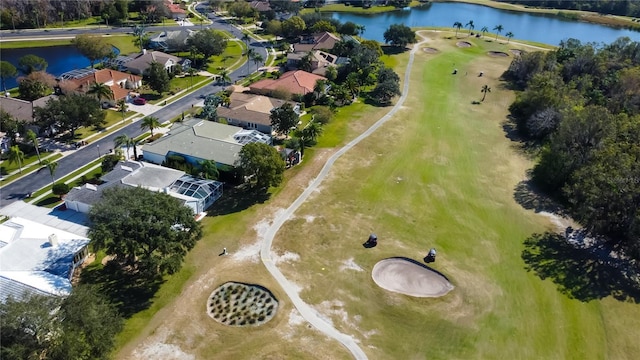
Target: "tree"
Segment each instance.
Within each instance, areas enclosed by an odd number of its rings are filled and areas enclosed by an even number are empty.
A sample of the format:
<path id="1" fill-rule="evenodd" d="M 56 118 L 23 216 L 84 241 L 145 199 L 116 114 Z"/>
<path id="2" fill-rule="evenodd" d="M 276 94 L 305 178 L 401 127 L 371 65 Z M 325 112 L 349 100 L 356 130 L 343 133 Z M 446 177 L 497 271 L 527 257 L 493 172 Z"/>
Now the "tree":
<path id="1" fill-rule="evenodd" d="M 334 66 L 328 66 L 326 69 L 325 73 L 325 77 L 330 81 L 335 81 L 337 77 L 338 73 L 338 71 L 336 67 Z"/>
<path id="2" fill-rule="evenodd" d="M 251 59 L 254 63 L 256 66 L 256 71 L 257 71 L 259 66 L 264 60 L 263 56 L 261 54 L 257 53 L 254 53 Z"/>
<path id="3" fill-rule="evenodd" d="M 464 25 L 460 22 L 455 22 L 453 25 L 454 28 L 456 28 L 456 32 L 455 36 L 457 37 L 458 32 L 463 26 Z"/>
<path id="4" fill-rule="evenodd" d="M 52 185 L 52 193 L 60 197 L 60 199 L 70 191 L 70 186 L 67 184 L 63 182 L 59 183 L 56 183 Z"/>
<path id="5" fill-rule="evenodd" d="M 2 91 L 6 93 L 6 81 L 7 79 L 16 77 L 18 73 L 16 67 L 7 61 L 0 61 L 0 79 L 2 83 Z"/>
<path id="6" fill-rule="evenodd" d="M 498 38 L 498 36 L 503 30 L 504 29 L 502 25 L 498 25 L 496 26 L 495 26 L 493 30 L 497 31 L 496 32 L 496 41 Z"/>
<path id="7" fill-rule="evenodd" d="M 481 28 L 482 36 L 484 37 L 485 35 L 489 30 L 487 26 L 485 26 Z"/>
<path id="8" fill-rule="evenodd" d="M 126 159 L 129 160 L 130 158 L 130 148 L 133 147 L 134 151 L 134 157 L 137 161 L 137 151 L 136 147 L 137 143 L 134 138 L 129 137 L 127 134 L 122 134 L 114 138 L 114 146 L 117 148 L 122 148 L 123 146 L 126 148 L 126 152 L 127 156 Z"/>
<path id="9" fill-rule="evenodd" d="M 364 47 L 373 50 L 378 56 L 379 57 L 383 55 L 384 53 L 381 46 L 379 42 L 375 40 L 362 40 L 360 44 Z"/>
<path id="10" fill-rule="evenodd" d="M 226 69 L 220 70 L 222 71 L 218 74 L 223 86 L 224 86 L 232 81 L 229 75 L 229 70 L 225 68 Z"/>
<path id="11" fill-rule="evenodd" d="M 283 35 L 283 31 L 282 22 L 279 20 L 272 20 L 267 23 L 265 31 L 269 34 L 276 36 L 281 36 Z"/>
<path id="12" fill-rule="evenodd" d="M 52 85 L 56 82 L 52 75 L 39 71 L 35 71 L 24 77 L 18 78 L 18 86 L 20 95 L 19 97 L 24 100 L 31 101 L 35 100 L 50 94 L 53 90 Z"/>
<path id="13" fill-rule="evenodd" d="M 198 162 L 199 168 L 198 166 L 198 171 L 197 175 L 204 179 L 216 180 L 219 176 L 219 172 L 217 167 L 215 161 L 209 160 L 203 160 Z"/>
<path id="14" fill-rule="evenodd" d="M 464 26 L 469 28 L 469 35 L 471 35 L 471 33 L 475 27 L 474 24 L 473 20 L 471 20 Z"/>
<path id="15" fill-rule="evenodd" d="M 170 91 L 170 79 L 164 66 L 157 62 L 153 61 L 145 73 L 145 80 L 151 89 L 160 94 Z"/>
<path id="16" fill-rule="evenodd" d="M 104 59 L 110 56 L 113 52 L 112 46 L 108 43 L 105 38 L 100 35 L 86 34 L 81 34 L 76 36 L 72 42 L 76 47 L 80 53 L 89 59 L 92 69 L 96 61 Z"/>
<path id="17" fill-rule="evenodd" d="M 128 106 L 125 99 L 120 99 L 117 103 L 118 110 L 122 115 L 123 122 L 124 122 L 127 110 L 128 110 Z"/>
<path id="18" fill-rule="evenodd" d="M 306 28 L 306 23 L 301 17 L 297 16 L 293 16 L 282 23 L 282 31 L 284 36 L 289 38 L 293 38 L 298 36 L 302 34 Z"/>
<path id="19" fill-rule="evenodd" d="M 94 82 L 90 87 L 87 93 L 95 96 L 101 103 L 103 98 L 106 99 L 113 99 L 114 97 L 113 90 L 107 85 L 103 83 L 95 82 Z"/>
<path id="20" fill-rule="evenodd" d="M 52 99 L 50 99 L 44 107 L 35 107 L 34 116 L 39 125 L 46 127 L 51 126 L 56 126 L 61 132 L 69 131 L 71 138 L 75 138 L 75 131 L 79 128 L 93 126 L 97 127 L 103 125 L 106 114 L 102 110 L 99 102 L 95 97 L 81 94 L 71 94 Z"/>
<path id="21" fill-rule="evenodd" d="M 285 168 L 285 164 L 276 149 L 269 145 L 256 142 L 247 144 L 242 148 L 240 152 L 237 166 L 243 175 L 246 181 L 252 186 L 262 189 L 267 189 L 273 186 L 278 186 L 282 181 Z"/>
<path id="22" fill-rule="evenodd" d="M 391 99 L 395 96 L 400 96 L 401 92 L 399 87 L 399 83 L 392 80 L 386 80 L 386 81 L 378 83 L 374 89 L 371 94 L 372 98 L 376 101 L 381 105 L 387 105 L 391 103 Z"/>
<path id="23" fill-rule="evenodd" d="M 58 163 L 53 161 L 45 160 L 44 163 L 48 170 L 52 179 L 52 187 L 55 182 L 55 173 L 57 169 L 58 165 Z"/>
<path id="24" fill-rule="evenodd" d="M 272 128 L 278 133 L 288 136 L 288 133 L 298 124 L 299 118 L 298 114 L 294 110 L 292 105 L 287 102 L 282 105 L 282 106 L 272 109 L 270 117 Z"/>
<path id="25" fill-rule="evenodd" d="M 38 56 L 31 54 L 23 56 L 18 60 L 18 64 L 21 72 L 27 75 L 31 74 L 32 72 L 39 71 L 46 71 L 48 64 L 45 59 Z"/>
<path id="26" fill-rule="evenodd" d="M 39 149 L 39 144 L 38 139 L 36 134 L 33 130 L 29 129 L 28 129 L 25 135 L 25 138 L 29 140 L 34 146 L 38 159 L 39 164 L 41 164 L 42 163 L 40 154 Z"/>
<path id="27" fill-rule="evenodd" d="M 515 36 L 514 35 L 512 32 L 508 32 L 504 35 L 508 38 L 508 42 L 506 43 L 509 43 L 510 39 Z"/>
<path id="28" fill-rule="evenodd" d="M 205 98 L 204 105 L 202 111 L 200 115 L 201 117 L 210 121 L 217 121 L 218 119 L 217 110 L 218 106 L 222 103 L 222 99 L 216 95 L 209 95 Z"/>
<path id="29" fill-rule="evenodd" d="M 0 108 L 0 129 L 5 132 L 8 139 L 10 139 L 13 144 L 16 140 L 17 135 L 21 132 L 24 127 L 24 122 L 18 120 L 14 118 L 8 113 L 4 109 Z"/>
<path id="30" fill-rule="evenodd" d="M 337 29 L 338 33 L 342 35 L 349 35 L 354 36 L 359 34 L 359 29 L 357 24 L 353 22 L 349 21 L 348 21 L 343 24 Z"/>
<path id="31" fill-rule="evenodd" d="M 487 85 L 486 84 L 482 86 L 481 92 L 483 93 L 483 97 L 481 101 L 483 102 L 484 101 L 487 94 L 487 93 L 491 92 L 491 88 Z"/>
<path id="32" fill-rule="evenodd" d="M 322 134 L 323 130 L 322 125 L 318 122 L 312 120 L 303 128 L 302 133 L 303 137 L 309 141 L 309 142 L 314 143 L 321 134 Z"/>
<path id="33" fill-rule="evenodd" d="M 416 43 L 416 35 L 414 31 L 406 25 L 402 24 L 392 24 L 383 34 L 385 42 L 397 47 L 406 47 L 406 45 Z"/>
<path id="34" fill-rule="evenodd" d="M 336 31 L 336 27 L 330 22 L 325 20 L 321 20 L 319 21 L 318 21 L 312 26 L 308 29 L 312 32 L 310 33 L 315 33 L 326 32 L 335 33 Z"/>
<path id="35" fill-rule="evenodd" d="M 147 116 L 141 120 L 141 126 L 140 124 L 141 129 L 149 129 L 150 133 L 151 133 L 151 137 L 153 137 L 153 130 L 160 127 L 161 125 L 158 118 L 156 117 L 151 116 Z"/>
<path id="36" fill-rule="evenodd" d="M 248 47 L 247 48 L 249 47 L 249 42 L 251 39 L 251 38 L 249 34 L 250 33 L 244 32 L 243 33 L 241 40 L 246 43 L 244 44 Z"/>
<path id="37" fill-rule="evenodd" d="M 14 145 L 9 148 L 9 149 L 7 161 L 11 164 L 17 164 L 19 167 L 19 172 L 22 173 L 22 165 L 24 161 L 24 152 L 20 149 L 18 145 Z"/>
<path id="38" fill-rule="evenodd" d="M 227 46 L 227 42 L 225 36 L 219 31 L 212 29 L 205 29 L 199 31 L 187 39 L 187 46 L 195 48 L 197 52 L 203 56 L 205 63 L 212 55 L 219 55 L 223 53 Z"/>
<path id="39" fill-rule="evenodd" d="M 152 276 L 175 273 L 179 270 L 187 253 L 202 236 L 202 227 L 195 220 L 192 210 L 182 204 L 180 200 L 163 193 L 151 191 L 140 187 L 114 187 L 104 191 L 101 201 L 93 205 L 89 213 L 90 224 L 89 237 L 93 240 L 96 249 L 103 250 L 109 255 L 114 255 L 117 262 L 133 269 Z"/>
<path id="40" fill-rule="evenodd" d="M 317 106 L 312 109 L 312 117 L 313 121 L 318 123 L 322 125 L 329 123 L 332 119 L 334 114 L 330 108 L 325 106 Z"/>
<path id="41" fill-rule="evenodd" d="M 135 37 L 134 43 L 137 43 L 140 48 L 140 52 L 142 52 L 144 47 L 145 39 L 145 29 L 144 25 L 135 25 L 133 29 L 133 34 Z"/>

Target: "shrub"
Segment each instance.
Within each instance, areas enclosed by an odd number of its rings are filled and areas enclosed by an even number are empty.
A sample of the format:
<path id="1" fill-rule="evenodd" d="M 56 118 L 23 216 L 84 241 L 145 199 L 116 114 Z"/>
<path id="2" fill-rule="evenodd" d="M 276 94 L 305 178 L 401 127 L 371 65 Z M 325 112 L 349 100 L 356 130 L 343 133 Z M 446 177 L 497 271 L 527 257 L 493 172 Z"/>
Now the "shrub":
<path id="1" fill-rule="evenodd" d="M 70 186 L 65 183 L 55 183 L 52 188 L 52 192 L 53 194 L 58 196 L 61 198 L 70 191 Z"/>

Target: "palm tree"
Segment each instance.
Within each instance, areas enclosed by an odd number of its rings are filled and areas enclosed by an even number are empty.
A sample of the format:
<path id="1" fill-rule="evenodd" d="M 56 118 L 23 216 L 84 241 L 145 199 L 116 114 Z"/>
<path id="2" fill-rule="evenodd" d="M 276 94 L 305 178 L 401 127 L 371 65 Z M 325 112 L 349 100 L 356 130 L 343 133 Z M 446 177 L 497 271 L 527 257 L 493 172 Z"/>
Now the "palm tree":
<path id="1" fill-rule="evenodd" d="M 506 43 L 509 43 L 510 39 L 515 36 L 514 35 L 512 32 L 508 32 L 504 35 L 508 38 L 508 42 Z"/>
<path id="2" fill-rule="evenodd" d="M 89 90 L 86 92 L 89 94 L 95 95 L 101 103 L 103 98 L 109 99 L 113 99 L 114 95 L 112 89 L 107 85 L 103 83 L 100 83 L 96 82 L 91 85 Z"/>
<path id="3" fill-rule="evenodd" d="M 131 138 L 127 135 L 126 134 L 122 134 L 114 138 L 114 144 L 116 148 L 120 148 L 123 146 L 127 147 L 126 148 L 127 154 L 127 160 L 131 159 L 130 158 L 130 155 L 129 151 L 132 144 L 135 148 L 135 140 Z"/>
<path id="4" fill-rule="evenodd" d="M 141 129 L 149 129 L 151 133 L 152 138 L 153 136 L 153 130 L 160 127 L 160 123 L 158 118 L 152 116 L 148 116 L 144 118 L 143 118 L 140 125 Z"/>
<path id="5" fill-rule="evenodd" d="M 22 173 L 22 164 L 24 160 L 24 152 L 20 149 L 18 145 L 14 145 L 10 147 L 7 160 L 10 164 L 15 163 L 17 163 L 19 167 L 19 172 Z"/>
<path id="6" fill-rule="evenodd" d="M 248 49 L 248 43 L 251 38 L 247 32 L 243 32 L 242 38 L 241 38 L 244 43 L 245 41 L 245 43 Z"/>
<path id="7" fill-rule="evenodd" d="M 454 28 L 456 28 L 456 38 L 458 33 L 458 32 L 463 26 L 461 22 L 455 22 L 453 25 Z"/>
<path id="8" fill-rule="evenodd" d="M 133 35 L 137 37 L 137 42 L 139 43 L 140 51 L 141 53 L 143 50 L 143 37 L 145 33 L 145 27 L 142 25 L 136 25 L 133 30 Z"/>
<path id="9" fill-rule="evenodd" d="M 58 166 L 58 163 L 47 160 L 46 159 L 44 163 L 45 165 L 49 171 L 50 175 L 52 179 L 52 186 L 55 182 L 55 173 Z"/>
<path id="10" fill-rule="evenodd" d="M 502 31 L 504 29 L 502 25 L 498 25 L 492 30 L 496 30 L 496 41 L 498 38 L 498 36 Z"/>
<path id="11" fill-rule="evenodd" d="M 118 106 L 118 111 L 121 112 L 123 121 L 124 122 L 127 110 L 128 110 L 128 106 L 125 99 L 120 99 L 117 104 Z"/>
<path id="12" fill-rule="evenodd" d="M 249 64 L 251 60 L 256 53 L 256 52 L 254 49 L 250 48 L 249 47 L 245 53 L 245 56 L 247 56 L 247 72 L 249 72 Z"/>
<path id="13" fill-rule="evenodd" d="M 484 84 L 481 90 L 482 94 L 483 92 L 483 97 L 481 101 L 483 102 L 485 99 L 487 93 L 491 92 L 491 88 L 488 85 Z"/>
<path id="14" fill-rule="evenodd" d="M 190 89 L 193 85 L 193 76 L 195 75 L 197 71 L 193 67 L 189 67 L 189 69 L 187 71 L 190 77 Z"/>
<path id="15" fill-rule="evenodd" d="M 253 62 L 256 64 L 256 71 L 258 70 L 259 66 L 264 60 L 263 56 L 260 54 L 256 52 L 252 57 Z"/>
<path id="16" fill-rule="evenodd" d="M 465 26 L 465 27 L 469 27 L 469 35 L 471 35 L 471 31 L 475 28 L 473 21 L 474 20 L 470 20 Z"/>
<path id="17" fill-rule="evenodd" d="M 363 25 L 356 25 L 356 30 L 359 36 L 360 34 L 360 36 L 364 33 L 365 29 L 365 26 Z"/>
<path id="18" fill-rule="evenodd" d="M 303 128 L 302 133 L 303 137 L 310 141 L 314 141 L 321 135 L 323 130 L 322 125 L 312 120 L 311 122 L 310 122 Z"/>
<path id="19" fill-rule="evenodd" d="M 230 78 L 228 69 L 224 69 L 219 73 L 220 79 L 222 82 L 222 83 L 224 87 L 227 83 L 231 82 L 231 78 Z"/>
<path id="20" fill-rule="evenodd" d="M 485 34 L 486 33 L 489 31 L 488 27 L 484 26 L 485 27 L 482 27 L 481 31 L 483 35 L 484 38 Z"/>
<path id="21" fill-rule="evenodd" d="M 37 135 L 33 131 L 29 129 L 26 133 L 25 137 L 34 145 L 37 155 L 38 159 L 38 161 L 40 164 L 42 163 L 41 158 L 39 151 L 39 141 L 38 143 Z"/>

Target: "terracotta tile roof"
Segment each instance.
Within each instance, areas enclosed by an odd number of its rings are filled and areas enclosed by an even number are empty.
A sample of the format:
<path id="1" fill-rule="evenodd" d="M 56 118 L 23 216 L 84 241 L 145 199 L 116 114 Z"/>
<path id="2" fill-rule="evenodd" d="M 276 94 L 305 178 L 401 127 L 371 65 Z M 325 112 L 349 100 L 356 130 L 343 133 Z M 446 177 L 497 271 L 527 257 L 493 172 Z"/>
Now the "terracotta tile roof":
<path id="1" fill-rule="evenodd" d="M 228 107 L 223 106 L 218 108 L 217 112 L 220 117 L 235 119 L 248 122 L 270 126 L 271 122 L 270 117 L 272 109 L 282 106 L 286 101 L 274 98 L 259 95 L 239 93 L 232 93 L 230 99 L 230 103 Z M 293 106 L 296 103 L 290 102 Z"/>
<path id="2" fill-rule="evenodd" d="M 140 81 L 143 77 L 109 69 L 104 69 L 95 72 L 87 76 L 77 79 L 66 80 L 69 82 L 75 84 L 75 90 L 79 92 L 85 92 L 89 90 L 90 86 L 94 83 L 113 83 L 109 85 L 113 92 L 115 100 L 123 99 L 128 94 L 129 90 L 121 87 L 117 84 L 123 81 L 129 81 L 134 84 Z"/>
<path id="3" fill-rule="evenodd" d="M 306 72 L 302 70 L 297 70 L 293 71 L 290 71 L 283 74 L 277 79 L 267 79 L 261 80 L 249 86 L 252 92 L 260 93 L 264 93 L 282 89 L 294 94 L 303 95 L 307 93 L 312 92 L 317 80 L 327 80 L 325 77 Z"/>
<path id="4" fill-rule="evenodd" d="M 169 10 L 172 14 L 186 14 L 186 11 L 182 9 L 179 5 L 175 4 L 170 0 L 168 0 L 167 2 L 166 0 L 166 5 Z"/>

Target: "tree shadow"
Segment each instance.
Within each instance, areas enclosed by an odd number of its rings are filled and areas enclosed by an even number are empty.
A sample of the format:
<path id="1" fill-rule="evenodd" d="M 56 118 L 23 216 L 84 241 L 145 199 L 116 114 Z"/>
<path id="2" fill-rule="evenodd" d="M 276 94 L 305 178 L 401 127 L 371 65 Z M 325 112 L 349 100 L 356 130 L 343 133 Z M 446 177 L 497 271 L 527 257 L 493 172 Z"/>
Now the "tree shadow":
<path id="1" fill-rule="evenodd" d="M 568 216 L 567 210 L 536 187 L 531 180 L 523 180 L 517 184 L 514 190 L 514 198 L 518 204 L 520 204 L 524 209 L 533 210 L 537 213 L 542 212 L 547 212 L 556 214 L 560 216 Z"/>
<path id="2" fill-rule="evenodd" d="M 270 197 L 270 193 L 268 193 L 266 189 L 261 189 L 245 186 L 238 186 L 225 191 L 224 195 L 213 204 L 212 207 L 207 210 L 208 216 L 214 216 L 225 215 L 242 211 L 256 204 L 266 202 Z"/>
<path id="3" fill-rule="evenodd" d="M 394 46 L 386 45 L 388 46 L 383 46 L 381 47 L 384 54 L 385 55 L 396 55 L 401 54 L 407 51 L 408 49 L 409 48 L 398 46 Z"/>
<path id="4" fill-rule="evenodd" d="M 110 261 L 104 266 L 99 263 L 90 265 L 81 272 L 80 283 L 91 284 L 95 285 L 107 299 L 116 306 L 123 317 L 128 318 L 141 311 L 149 308 L 152 303 L 152 299 L 159 288 L 163 281 L 160 276 L 152 276 L 139 272 L 127 271 L 114 261 Z"/>
<path id="5" fill-rule="evenodd" d="M 620 301 L 640 303 L 640 275 L 632 261 L 612 254 L 609 246 L 605 243 L 598 242 L 593 245 L 575 246 L 571 244 L 560 234 L 547 232 L 543 234 L 534 234 L 524 241 L 525 248 L 521 255 L 527 271 L 532 271 L 543 280 L 549 278 L 557 285 L 560 292 L 567 295 L 571 298 L 586 302 L 611 296 Z"/>

